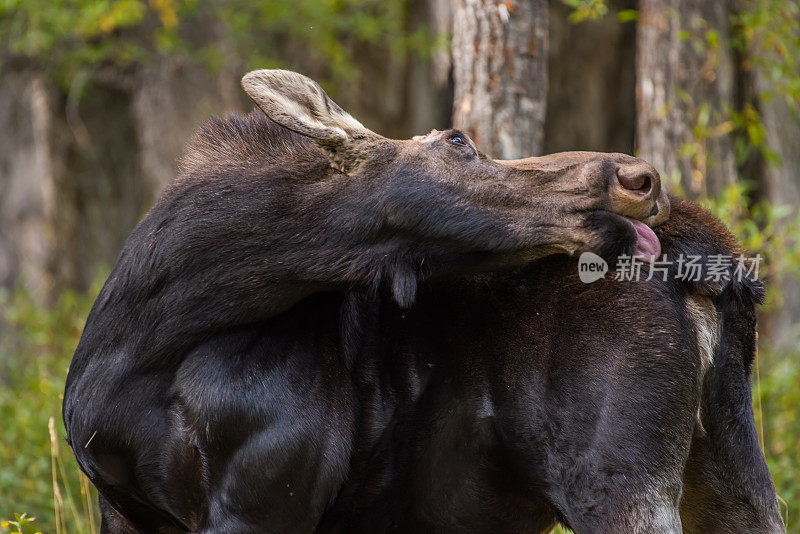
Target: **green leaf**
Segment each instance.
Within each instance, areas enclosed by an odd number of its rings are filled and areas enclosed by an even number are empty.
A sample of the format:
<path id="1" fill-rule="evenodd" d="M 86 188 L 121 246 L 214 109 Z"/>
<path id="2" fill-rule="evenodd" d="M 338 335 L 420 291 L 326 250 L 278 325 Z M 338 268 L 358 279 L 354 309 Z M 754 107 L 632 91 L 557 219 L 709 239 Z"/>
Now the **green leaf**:
<path id="1" fill-rule="evenodd" d="M 617 12 L 617 17 L 619 22 L 624 23 L 636 21 L 639 19 L 639 11 L 635 9 L 625 9 Z"/>

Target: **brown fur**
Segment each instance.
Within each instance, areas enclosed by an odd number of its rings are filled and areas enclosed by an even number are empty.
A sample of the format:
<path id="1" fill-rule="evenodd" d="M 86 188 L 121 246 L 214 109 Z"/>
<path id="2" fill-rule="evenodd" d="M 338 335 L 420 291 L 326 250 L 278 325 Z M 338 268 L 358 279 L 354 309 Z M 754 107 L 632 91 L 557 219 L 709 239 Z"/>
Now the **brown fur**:
<path id="1" fill-rule="evenodd" d="M 208 121 L 189 146 L 180 175 L 132 233 L 90 313 L 67 377 L 63 411 L 66 430 L 79 464 L 103 497 L 105 532 L 123 522 L 130 531 L 154 532 L 175 530 L 213 532 L 308 531 L 314 528 L 347 477 L 360 430 L 383 432 L 381 425 L 368 429 L 358 413 L 361 394 L 354 379 L 370 361 L 360 356 L 371 347 L 370 315 L 361 307 L 376 299 L 408 308 L 415 302 L 418 282 L 497 270 L 507 270 L 555 252 L 592 250 L 611 260 L 634 249 L 637 237 L 629 218 L 653 221 L 665 217 L 669 207 L 654 169 L 641 160 L 621 154 L 565 153 L 515 162 L 496 162 L 485 157 L 464 133 L 449 129 L 412 140 L 389 140 L 367 130 L 333 103 L 315 83 L 295 73 L 262 70 L 245 78 L 244 87 L 265 113 Z M 389 365 L 382 373 L 389 378 L 398 370 Z"/>

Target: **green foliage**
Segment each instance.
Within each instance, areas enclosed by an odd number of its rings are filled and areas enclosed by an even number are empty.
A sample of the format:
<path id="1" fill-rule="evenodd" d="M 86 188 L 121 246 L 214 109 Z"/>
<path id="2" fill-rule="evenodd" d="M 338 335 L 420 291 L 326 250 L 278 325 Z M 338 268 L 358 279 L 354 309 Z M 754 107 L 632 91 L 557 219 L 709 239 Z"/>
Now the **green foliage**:
<path id="1" fill-rule="evenodd" d="M 570 23 L 579 23 L 585 21 L 592 21 L 602 19 L 608 12 L 608 5 L 606 0 L 562 0 L 560 1 L 574 10 L 567 16 Z M 633 22 L 639 20 L 639 11 L 635 9 L 623 9 L 616 13 L 617 20 L 621 23 Z"/>
<path id="2" fill-rule="evenodd" d="M 777 97 L 783 98 L 791 109 L 800 115 L 800 0 L 746 0 L 737 5 L 738 10 L 731 16 L 732 34 L 724 36 L 700 17 L 680 21 L 679 39 L 687 43 L 702 60 L 702 68 L 694 75 L 700 79 L 715 79 L 722 53 L 734 50 L 744 58 L 739 66 L 760 75 L 765 81 L 758 97 L 765 102 Z M 684 121 L 691 126 L 690 137 L 681 148 L 681 156 L 690 163 L 691 176 L 685 177 L 678 175 L 668 176 L 667 180 L 677 194 L 685 194 L 682 184 L 690 184 L 693 194 L 704 200 L 707 196 L 705 179 L 709 166 L 716 164 L 711 159 L 707 148 L 710 141 L 731 135 L 738 165 L 742 166 L 752 157 L 760 155 L 768 165 L 780 165 L 779 157 L 770 147 L 762 120 L 756 107 L 750 102 L 744 102 L 741 110 L 714 102 L 696 102 L 684 87 L 675 87 Z M 609 11 L 604 0 L 561 0 L 573 9 L 569 21 L 577 22 L 602 18 Z M 620 23 L 638 20 L 638 11 L 629 9 L 616 13 Z M 677 11 L 667 10 L 670 17 L 681 16 Z"/>
<path id="3" fill-rule="evenodd" d="M 800 212 L 789 206 L 774 205 L 764 200 L 755 203 L 751 202 L 755 184 L 745 181 L 740 181 L 728 186 L 719 197 L 703 199 L 702 203 L 729 227 L 745 249 L 752 254 L 760 254 L 762 258 L 759 270 L 759 278 L 768 280 L 766 310 L 778 307 L 783 303 L 782 295 L 778 289 L 784 278 L 791 275 L 800 276 Z"/>
<path id="4" fill-rule="evenodd" d="M 12 292 L 0 290 L 0 309 L 4 310 L 0 322 L 3 334 L 0 350 L 0 419 L 3 423 L 3 434 L 0 440 L 0 517 L 11 517 L 12 513 L 25 511 L 38 517 L 40 528 L 47 532 L 56 532 L 56 508 L 60 509 L 60 524 L 70 532 L 91 532 L 87 502 L 94 500 L 64 440 L 64 431 L 61 419 L 61 400 L 67 369 L 93 298 L 99 290 L 99 286 L 88 293 L 64 292 L 52 307 L 40 307 L 23 289 Z M 51 417 L 56 440 L 52 441 L 49 427 Z M 54 484 L 58 485 L 58 493 L 54 495 Z"/>
<path id="5" fill-rule="evenodd" d="M 573 9 L 568 18 L 571 23 L 578 23 L 587 20 L 597 20 L 603 18 L 606 14 L 608 10 L 605 0 L 561 0 L 564 4 Z"/>
<path id="6" fill-rule="evenodd" d="M 639 18 L 639 14 L 638 10 L 632 9 L 625 9 L 618 12 L 617 15 L 618 21 L 622 23 L 631 22 L 637 21 Z"/>
<path id="7" fill-rule="evenodd" d="M 19 514 L 15 512 L 13 520 L 5 520 L 0 523 L 0 528 L 13 528 L 12 532 L 15 533 L 22 534 L 29 531 L 27 527 L 36 520 L 32 517 L 28 517 L 26 513 Z"/>
<path id="8" fill-rule="evenodd" d="M 403 54 L 410 51 L 422 53 L 432 45 L 432 39 L 423 28 L 409 34 L 406 33 L 406 0 L 284 0 L 269 2 L 254 2 L 250 0 L 229 0 L 220 4 L 213 16 L 220 20 L 238 53 L 248 68 L 262 67 L 266 65 L 283 66 L 280 58 L 290 56 L 288 48 L 305 47 L 310 61 L 324 67 L 331 79 L 349 81 L 357 78 L 358 74 L 353 57 L 368 45 L 372 48 L 385 46 L 394 54 Z"/>
<path id="9" fill-rule="evenodd" d="M 687 124 L 691 125 L 690 138 L 681 148 L 681 156 L 691 165 L 691 177 L 672 176 L 670 185 L 679 193 L 683 193 L 678 184 L 689 184 L 694 194 L 722 220 L 726 223 L 748 251 L 764 256 L 760 276 L 768 280 L 768 306 L 781 306 L 783 297 L 777 289 L 785 275 L 800 275 L 800 216 L 796 208 L 771 204 L 758 198 L 758 186 L 740 177 L 715 198 L 709 196 L 705 179 L 708 168 L 713 164 L 707 146 L 716 139 L 731 136 L 737 163 L 741 167 L 759 155 L 767 165 L 776 166 L 781 164 L 779 157 L 772 149 L 761 116 L 753 103 L 745 102 L 739 110 L 712 102 L 697 102 L 680 86 L 675 89 L 681 101 L 681 111 Z M 763 100 L 780 94 L 794 111 L 800 109 L 800 65 L 800 0 L 747 0 L 732 18 L 732 34 L 728 40 L 724 39 L 701 18 L 686 22 L 680 37 L 691 45 L 693 52 L 702 58 L 702 71 L 697 76 L 715 78 L 722 52 L 734 49 L 748 61 L 741 65 L 767 80 L 767 85 L 759 96 Z"/>
<path id="10" fill-rule="evenodd" d="M 22 57 L 32 61 L 67 87 L 76 79 L 109 67 L 123 69 L 145 64 L 163 55 L 185 55 L 202 61 L 213 71 L 230 61 L 248 68 L 285 66 L 282 57 L 301 56 L 332 82 L 346 82 L 358 77 L 354 59 L 368 45 L 398 54 L 414 53 L 425 54 L 435 45 L 435 38 L 424 28 L 409 32 L 406 26 L 408 0 L 275 0 L 268 2 L 248 0 L 228 0 L 220 2 L 202 2 L 194 0 L 68 0 L 57 2 L 46 0 L 0 0 L 0 50 L 6 49 L 0 61 Z"/>
<path id="11" fill-rule="evenodd" d="M 772 350 L 761 350 L 759 355 L 760 361 L 760 379 L 754 386 L 754 405 L 756 409 L 756 422 L 763 439 L 766 459 L 781 502 L 781 509 L 789 533 L 800 533 L 800 448 L 798 444 L 800 437 L 800 388 L 800 352 L 796 348 L 794 352 L 779 352 Z"/>
<path id="12" fill-rule="evenodd" d="M 0 43 L 7 52 L 6 60 L 15 57 L 29 58 L 41 66 L 43 70 L 58 76 L 65 82 L 86 66 L 93 66 L 108 61 L 124 66 L 136 61 L 140 61 L 147 56 L 146 42 L 129 39 L 131 29 L 143 23 L 148 12 L 147 4 L 138 0 L 101 1 L 91 0 L 71 0 L 63 2 L 53 2 L 49 0 L 6 0 L 0 4 Z"/>
<path id="13" fill-rule="evenodd" d="M 703 72 L 697 74 L 714 79 L 721 52 L 731 49 L 737 51 L 744 59 L 740 67 L 748 69 L 763 79 L 759 98 L 766 102 L 779 95 L 796 114 L 800 109 L 800 0 L 749 0 L 741 4 L 741 9 L 732 16 L 732 33 L 728 41 L 723 40 L 718 31 L 709 28 L 703 19 L 691 20 L 690 28 L 679 31 L 680 38 L 690 43 L 694 52 L 704 58 Z M 687 122 L 694 125 L 691 141 L 684 147 L 692 161 L 694 170 L 704 176 L 707 163 L 704 147 L 708 140 L 726 135 L 732 135 L 738 164 L 742 165 L 755 154 L 761 154 L 769 165 L 780 165 L 777 153 L 770 149 L 764 126 L 759 113 L 752 103 L 746 101 L 740 109 L 718 108 L 712 117 L 709 112 L 714 104 L 710 102 L 694 103 L 684 91 L 683 101 L 686 106 Z"/>
<path id="14" fill-rule="evenodd" d="M 761 96 L 767 99 L 777 96 L 784 98 L 788 105 L 796 111 L 800 108 L 800 0 L 750 0 L 744 3 L 745 8 L 734 17 L 736 31 L 733 41 L 734 46 L 746 53 L 752 63 L 751 68 L 759 69 L 769 81 L 770 85 Z"/>

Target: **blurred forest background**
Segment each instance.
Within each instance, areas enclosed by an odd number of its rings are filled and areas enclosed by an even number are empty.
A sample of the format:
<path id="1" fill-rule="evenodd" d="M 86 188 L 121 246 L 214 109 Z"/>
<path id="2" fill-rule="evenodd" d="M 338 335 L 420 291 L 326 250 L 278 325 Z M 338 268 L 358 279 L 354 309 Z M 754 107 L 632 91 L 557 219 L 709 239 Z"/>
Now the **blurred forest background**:
<path id="1" fill-rule="evenodd" d="M 760 349 L 753 387 L 757 425 L 790 532 L 800 533 L 800 243 L 800 0 L 427 0 L 63 0 L 0 0 L 0 367 L 0 518 L 11 520 L 0 532 L 19 531 L 13 514 L 25 512 L 37 520 L 20 528 L 25 532 L 97 532 L 97 518 L 92 495 L 63 440 L 60 399 L 67 367 L 89 308 L 129 232 L 174 175 L 175 161 L 198 122 L 212 115 L 252 108 L 239 87 L 240 75 L 252 68 L 281 67 L 296 70 L 319 80 L 337 102 L 372 129 L 391 137 L 407 137 L 454 124 L 471 132 L 485 153 L 508 158 L 575 149 L 635 153 L 658 167 L 672 191 L 706 204 L 733 229 L 748 249 L 765 257 L 760 273 L 771 289 L 760 322 Z"/>

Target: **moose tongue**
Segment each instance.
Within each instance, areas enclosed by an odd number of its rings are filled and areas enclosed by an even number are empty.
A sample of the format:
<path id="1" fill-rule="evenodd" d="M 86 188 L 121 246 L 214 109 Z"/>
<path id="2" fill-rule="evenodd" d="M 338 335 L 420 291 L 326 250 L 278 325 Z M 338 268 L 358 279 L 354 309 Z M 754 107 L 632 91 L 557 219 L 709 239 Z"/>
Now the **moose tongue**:
<path id="1" fill-rule="evenodd" d="M 659 240 L 651 228 L 642 222 L 634 219 L 629 219 L 632 223 L 637 233 L 637 243 L 634 257 L 642 261 L 651 262 L 661 256 L 661 245 Z"/>

